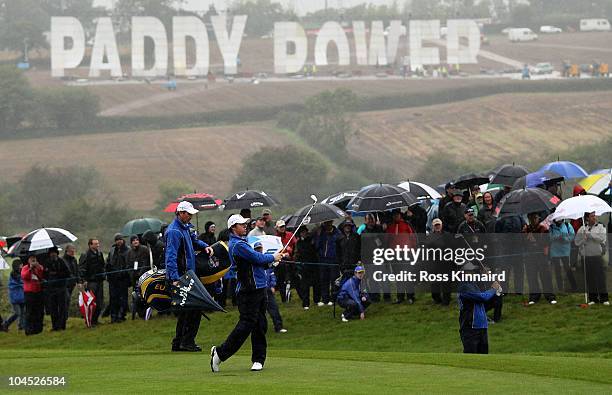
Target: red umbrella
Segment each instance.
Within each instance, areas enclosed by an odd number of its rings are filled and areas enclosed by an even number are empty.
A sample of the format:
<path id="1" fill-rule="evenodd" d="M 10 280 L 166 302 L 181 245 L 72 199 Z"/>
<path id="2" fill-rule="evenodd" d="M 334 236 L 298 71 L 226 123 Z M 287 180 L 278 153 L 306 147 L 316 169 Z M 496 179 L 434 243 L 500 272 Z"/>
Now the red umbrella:
<path id="1" fill-rule="evenodd" d="M 86 291 L 82 291 L 79 296 L 79 308 L 82 315 L 85 321 L 85 323 L 88 328 L 91 327 L 91 321 L 96 309 L 96 301 L 95 303 L 96 298 L 92 291 L 88 290 Z"/>
<path id="2" fill-rule="evenodd" d="M 183 201 L 187 201 L 193 204 L 196 209 L 201 210 L 213 210 L 218 208 L 222 203 L 222 199 L 215 199 L 214 196 L 206 193 L 195 193 L 183 195 L 177 199 L 173 202 L 169 203 L 163 211 L 172 213 L 176 211 L 178 204 Z"/>

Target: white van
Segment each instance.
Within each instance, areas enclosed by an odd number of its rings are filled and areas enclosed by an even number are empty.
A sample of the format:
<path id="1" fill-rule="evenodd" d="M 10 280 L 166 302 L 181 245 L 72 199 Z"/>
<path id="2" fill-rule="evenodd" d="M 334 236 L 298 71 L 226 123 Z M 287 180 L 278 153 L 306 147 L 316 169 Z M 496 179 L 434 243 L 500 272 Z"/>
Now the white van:
<path id="1" fill-rule="evenodd" d="M 534 41 L 538 39 L 538 36 L 531 29 L 527 28 L 513 28 L 508 31 L 508 37 L 511 42 L 519 42 Z"/>
<path id="2" fill-rule="evenodd" d="M 582 19 L 580 22 L 580 31 L 584 32 L 593 31 L 610 31 L 611 29 L 610 22 L 605 19 Z"/>

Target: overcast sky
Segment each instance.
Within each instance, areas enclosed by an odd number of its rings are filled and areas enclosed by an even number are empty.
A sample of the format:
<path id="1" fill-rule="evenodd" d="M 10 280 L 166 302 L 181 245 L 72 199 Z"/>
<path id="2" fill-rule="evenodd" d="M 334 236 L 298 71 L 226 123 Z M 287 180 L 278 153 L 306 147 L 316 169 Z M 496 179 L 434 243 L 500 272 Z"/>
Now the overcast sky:
<path id="1" fill-rule="evenodd" d="M 275 0 L 284 6 L 294 8 L 297 13 L 301 15 L 324 8 L 326 0 Z M 224 9 L 227 5 L 232 3 L 231 1 L 221 0 L 187 0 L 184 8 L 190 10 L 198 11 L 207 10 L 210 4 L 213 2 L 218 9 Z M 333 8 L 346 7 L 351 7 L 365 3 L 380 5 L 392 5 L 394 0 L 327 0 L 328 6 Z M 94 4 L 111 8 L 115 0 L 94 0 Z M 397 0 L 399 7 L 402 8 L 406 0 Z"/>

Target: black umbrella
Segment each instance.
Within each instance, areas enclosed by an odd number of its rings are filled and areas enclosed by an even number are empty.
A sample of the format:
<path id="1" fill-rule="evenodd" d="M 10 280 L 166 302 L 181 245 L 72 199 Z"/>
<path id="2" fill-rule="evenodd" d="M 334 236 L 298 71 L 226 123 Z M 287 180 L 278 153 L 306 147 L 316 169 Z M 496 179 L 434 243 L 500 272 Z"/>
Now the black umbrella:
<path id="1" fill-rule="evenodd" d="M 493 184 L 509 185 L 513 185 L 515 181 L 521 177 L 526 175 L 529 173 L 528 169 L 523 166 L 511 164 L 504 164 L 491 172 L 490 177 L 490 183 Z"/>
<path id="2" fill-rule="evenodd" d="M 346 217 L 347 215 L 344 211 L 334 205 L 323 203 L 315 203 L 317 204 L 305 206 L 294 213 L 286 224 L 287 227 L 292 228 L 296 228 L 302 221 L 304 219 L 303 225 L 315 224 Z M 312 210 L 305 219 L 305 217 L 312 206 Z"/>
<path id="3" fill-rule="evenodd" d="M 224 200 L 224 210 L 230 210 L 251 209 L 261 207 L 271 207 L 279 203 L 272 197 L 268 195 L 263 191 L 249 190 L 238 192 Z"/>
<path id="4" fill-rule="evenodd" d="M 539 171 L 532 173 L 530 173 L 516 180 L 513 186 L 514 190 L 537 187 L 541 185 L 547 186 L 556 184 L 562 182 L 566 178 L 553 171 L 547 171 Z"/>
<path id="5" fill-rule="evenodd" d="M 460 176 L 452 181 L 456 188 L 461 189 L 466 189 L 474 185 L 481 185 L 489 183 L 489 177 L 479 173 L 469 173 Z"/>
<path id="6" fill-rule="evenodd" d="M 354 212 L 372 212 L 389 211 L 395 209 L 408 207 L 418 201 L 413 194 L 398 186 L 389 184 L 372 184 L 361 189 L 357 195 L 348 203 L 347 210 Z"/>
<path id="7" fill-rule="evenodd" d="M 347 206 L 351 199 L 357 195 L 358 191 L 346 191 L 331 195 L 321 201 L 321 203 L 331 204 L 343 210 L 346 210 Z"/>
<path id="8" fill-rule="evenodd" d="M 561 201 L 560 199 L 544 189 L 536 188 L 527 188 L 510 192 L 501 200 L 499 208 L 496 216 L 501 217 L 509 215 L 522 215 L 536 212 L 549 211 L 557 206 Z"/>
<path id="9" fill-rule="evenodd" d="M 176 309 L 196 310 L 207 311 L 217 311 L 226 312 L 212 297 L 207 291 L 204 286 L 196 275 L 192 270 L 190 270 L 178 280 L 179 284 L 171 287 L 172 307 Z"/>

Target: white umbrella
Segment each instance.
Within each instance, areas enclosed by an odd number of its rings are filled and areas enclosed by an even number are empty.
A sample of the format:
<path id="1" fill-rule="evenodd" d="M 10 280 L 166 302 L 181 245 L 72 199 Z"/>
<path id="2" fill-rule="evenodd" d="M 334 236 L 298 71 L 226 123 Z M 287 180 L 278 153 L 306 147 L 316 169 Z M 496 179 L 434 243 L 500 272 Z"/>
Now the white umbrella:
<path id="1" fill-rule="evenodd" d="M 45 250 L 54 247 L 73 242 L 78 238 L 68 231 L 60 228 L 42 228 L 33 231 L 24 236 L 21 240 L 13 245 L 9 250 L 9 254 L 18 255 L 28 252 Z"/>
<path id="2" fill-rule="evenodd" d="M 1 255 L 0 257 L 0 270 L 7 270 L 11 269 L 11 267 Z"/>
<path id="3" fill-rule="evenodd" d="M 560 203 L 553 214 L 550 217 L 551 220 L 567 219 L 577 219 L 582 218 L 583 225 L 584 227 L 584 214 L 594 212 L 598 216 L 612 212 L 612 208 L 604 201 L 598 197 L 593 195 L 582 195 L 570 198 Z M 586 280 L 586 263 L 583 261 L 585 286 L 585 303 L 588 303 L 588 290 Z"/>
<path id="4" fill-rule="evenodd" d="M 590 195 L 581 195 L 562 201 L 557 207 L 554 214 L 551 216 L 551 220 L 566 219 L 576 219 L 583 218 L 584 214 L 594 212 L 598 216 L 612 212 L 612 208 L 603 200 L 596 196 Z"/>
<path id="5" fill-rule="evenodd" d="M 434 199 L 439 199 L 443 196 L 431 186 L 422 183 L 411 181 L 406 181 L 398 184 L 398 186 L 410 192 L 419 199 L 425 199 L 429 198 Z"/>

